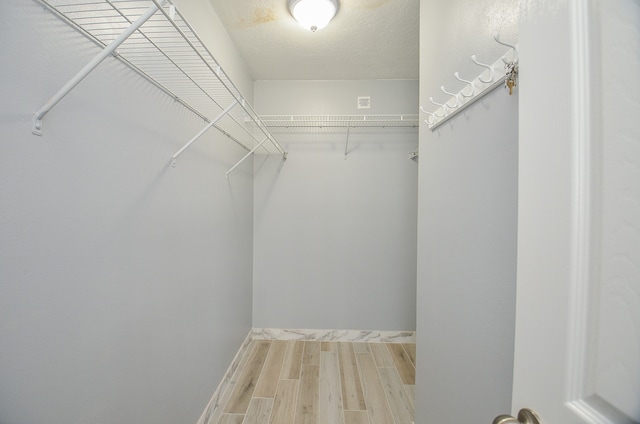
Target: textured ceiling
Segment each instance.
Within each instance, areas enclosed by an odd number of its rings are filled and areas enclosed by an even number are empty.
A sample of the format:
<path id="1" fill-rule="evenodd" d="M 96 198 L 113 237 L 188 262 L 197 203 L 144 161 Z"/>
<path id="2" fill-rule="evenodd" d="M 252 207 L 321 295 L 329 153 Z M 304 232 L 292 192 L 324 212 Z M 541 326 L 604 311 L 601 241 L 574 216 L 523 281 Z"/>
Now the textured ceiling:
<path id="1" fill-rule="evenodd" d="M 304 29 L 293 19 L 288 9 L 288 0 L 210 0 L 247 65 L 255 80 L 285 80 L 418 79 L 419 69 L 419 0 L 340 0 L 338 14 L 327 27 L 314 33 Z"/>

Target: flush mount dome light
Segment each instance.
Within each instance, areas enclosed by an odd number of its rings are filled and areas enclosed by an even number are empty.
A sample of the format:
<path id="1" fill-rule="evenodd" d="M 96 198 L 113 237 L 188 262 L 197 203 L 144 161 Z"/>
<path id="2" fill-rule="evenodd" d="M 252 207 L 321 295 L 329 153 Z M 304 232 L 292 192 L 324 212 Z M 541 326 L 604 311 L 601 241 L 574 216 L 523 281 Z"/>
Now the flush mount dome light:
<path id="1" fill-rule="evenodd" d="M 289 0 L 289 7 L 292 15 L 303 27 L 314 32 L 325 27 L 330 22 L 337 12 L 338 6 L 338 0 Z"/>

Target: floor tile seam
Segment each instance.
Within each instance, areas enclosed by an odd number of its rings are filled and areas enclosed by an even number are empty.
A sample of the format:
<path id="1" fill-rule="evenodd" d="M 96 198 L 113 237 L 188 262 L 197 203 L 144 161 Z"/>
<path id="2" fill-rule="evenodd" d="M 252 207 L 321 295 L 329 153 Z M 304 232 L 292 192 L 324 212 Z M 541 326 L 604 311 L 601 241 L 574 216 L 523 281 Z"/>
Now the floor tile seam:
<path id="1" fill-rule="evenodd" d="M 289 355 L 290 351 L 290 356 L 291 362 L 287 371 L 288 371 L 286 375 L 289 375 L 291 368 L 297 364 L 299 368 L 302 366 L 302 357 L 303 351 L 299 357 L 299 365 L 297 363 L 298 361 L 292 361 L 296 358 L 295 354 L 296 344 L 302 343 L 303 349 L 304 352 L 304 342 L 294 341 L 286 341 L 288 345 L 287 348 L 287 352 L 285 353 L 285 357 L 283 361 L 283 364 L 280 375 L 278 377 L 280 380 L 283 375 L 283 372 L 285 368 L 285 361 Z M 300 375 L 300 369 L 298 372 L 298 379 Z"/>
<path id="2" fill-rule="evenodd" d="M 295 390 L 294 399 L 293 417 L 293 421 L 295 421 L 296 414 L 298 405 L 298 401 L 300 386 L 300 379 L 279 379 L 278 382 L 276 392 L 277 393 L 279 387 L 281 382 L 284 381 L 294 381 L 296 382 L 296 386 Z M 274 413 L 275 407 L 272 410 L 272 414 Z M 270 415 L 270 419 L 269 422 L 270 422 L 272 415 Z M 275 397 L 274 399 L 274 406 L 275 404 Z"/>
<path id="3" fill-rule="evenodd" d="M 362 378 L 359 365 L 357 359 L 357 354 L 353 346 L 354 343 L 349 343 L 350 353 L 353 354 L 353 362 L 355 363 L 351 364 L 355 366 L 355 370 L 358 380 L 360 384 L 361 393 L 363 397 L 363 402 L 365 402 L 365 409 L 362 410 L 367 411 L 364 392 Z M 343 369 L 343 365 L 342 356 L 340 353 L 340 349 L 338 349 L 339 368 L 341 371 L 340 375 L 342 378 Z M 341 379 L 341 393 L 342 395 L 343 383 Z M 343 400 L 343 407 L 344 405 L 344 398 Z M 359 411 L 361 410 L 354 410 Z"/>
<path id="4" fill-rule="evenodd" d="M 253 397 L 253 393 L 254 394 L 258 384 L 259 380 L 262 375 L 264 369 L 267 362 L 267 359 L 269 355 L 270 350 L 271 352 L 272 343 L 269 344 L 269 349 L 263 360 L 258 373 L 258 378 L 257 378 L 250 398 Z"/>
<path id="5" fill-rule="evenodd" d="M 260 377 L 262 373 L 262 371 L 266 362 L 266 359 L 268 355 L 268 351 L 264 358 L 258 372 L 258 376 L 255 381 L 255 383 L 252 389 L 251 393 L 249 397 L 249 403 L 253 397 L 253 393 L 254 394 Z M 222 411 L 222 413 L 226 413 L 228 414 L 231 412 L 225 412 L 223 406 Z M 253 348 L 254 350 L 258 348 L 258 344 L 256 344 Z M 270 342 L 269 346 L 269 350 L 270 350 L 271 344 Z M 240 367 L 238 367 L 238 371 L 240 371 Z M 228 398 L 227 403 L 231 400 L 229 399 Z M 245 409 L 244 413 L 246 416 L 246 411 Z M 247 358 L 248 358 L 252 355 L 248 355 Z M 246 361 L 245 363 L 245 367 L 247 365 Z M 241 413 L 237 413 L 236 411 L 236 414 L 243 414 Z M 241 373 L 237 375 L 240 376 Z M 234 385 L 234 390 L 235 388 L 235 383 Z M 248 403 L 247 405 L 247 410 L 248 408 Z M 252 352 L 250 353 L 253 353 L 253 349 Z M 246 368 L 243 369 L 246 370 Z M 236 382 L 237 384 L 237 379 Z M 231 394 L 233 393 L 232 391 Z M 225 406 L 226 408 L 226 403 Z"/>
<path id="6" fill-rule="evenodd" d="M 365 403 L 365 410 L 369 409 L 368 408 L 366 404 L 366 397 L 364 381 L 364 376 L 362 371 L 362 367 L 358 356 L 360 354 L 369 354 L 372 358 L 375 365 L 375 358 L 373 357 L 373 353 L 370 346 L 368 346 L 368 352 L 355 352 L 354 348 L 354 353 L 356 365 L 358 372 L 358 376 L 359 378 L 363 396 Z"/>
<path id="7" fill-rule="evenodd" d="M 221 420 L 222 416 L 241 416 L 242 418 L 242 420 L 240 422 L 241 424 L 244 423 L 244 422 L 246 418 L 246 414 L 227 413 L 223 413 L 220 417 L 216 422 L 216 424 L 219 424 L 220 420 Z"/>
<path id="8" fill-rule="evenodd" d="M 377 367 L 384 367 L 384 363 L 390 363 L 396 366 L 395 360 L 388 346 L 386 346 L 390 343 L 380 343 L 381 346 L 378 347 L 378 355 L 376 355 L 372 345 L 372 352 L 374 356 L 375 363 Z M 378 359 L 380 359 L 380 365 L 378 365 Z"/>
<path id="9" fill-rule="evenodd" d="M 360 353 L 356 354 L 356 360 L 360 363 L 359 355 L 368 355 L 370 356 L 377 374 L 378 375 L 378 379 L 383 389 L 383 391 L 386 401 L 393 423 L 387 423 L 390 424 L 397 424 L 389 403 L 386 393 L 382 384 L 382 380 L 379 373 L 377 365 L 375 361 L 375 357 L 372 351 L 365 353 Z M 369 416 L 370 410 L 367 406 L 367 417 L 369 422 L 371 423 L 370 414 Z M 363 393 L 365 398 L 365 403 L 366 405 L 367 394 Z M 364 392 L 364 382 L 363 380 L 363 392 Z M 364 374 L 361 376 L 364 381 Z"/>
<path id="10" fill-rule="evenodd" d="M 378 369 L 382 369 L 382 368 L 386 369 L 390 369 L 395 370 L 396 375 L 398 376 L 399 380 L 403 387 L 402 386 L 404 393 L 405 391 L 405 395 L 409 395 L 408 394 L 404 388 L 406 385 L 402 379 L 402 374 L 401 376 L 400 372 L 394 362 L 394 366 L 392 367 L 378 367 Z"/>
<path id="11" fill-rule="evenodd" d="M 394 424 L 397 424 L 396 417 L 393 408 L 391 407 L 391 403 L 381 375 L 379 370 L 381 369 L 379 368 L 387 368 L 385 367 L 376 367 L 376 371 L 380 380 L 380 384 L 382 385 L 383 391 L 387 404 L 389 411 L 394 422 Z"/>
<path id="12" fill-rule="evenodd" d="M 404 387 L 405 392 L 409 397 L 409 401 L 410 401 L 413 407 L 414 411 L 414 419 L 415 417 L 415 411 L 416 407 L 415 402 L 415 396 L 411 396 L 412 392 L 410 392 L 408 387 L 413 387 L 413 394 L 415 394 L 415 385 L 411 385 L 403 384 L 403 389 Z"/>
<path id="13" fill-rule="evenodd" d="M 399 372 L 395 366 L 393 367 L 378 367 L 378 369 L 384 369 L 395 370 L 401 384 L 403 391 L 408 400 L 410 398 L 408 391 L 407 393 L 406 386 L 414 386 L 415 388 L 415 384 L 411 385 L 412 384 L 405 384 L 402 380 L 402 378 Z M 415 406 L 414 404 L 414 408 L 415 410 Z"/>
<path id="14" fill-rule="evenodd" d="M 387 347 L 387 351 L 389 351 L 392 361 L 393 364 L 396 371 L 400 378 L 400 381 L 404 384 L 406 384 L 403 379 L 399 369 L 396 361 L 391 353 Z M 410 360 L 407 362 L 410 364 L 414 371 L 414 383 L 415 381 L 415 368 Z M 404 346 L 403 349 L 404 351 Z"/>
<path id="15" fill-rule="evenodd" d="M 407 355 L 407 357 L 409 358 L 409 362 L 413 367 L 415 371 L 416 368 L 416 363 L 415 365 L 413 361 L 411 361 L 411 356 L 407 350 L 405 346 L 408 343 L 401 343 L 403 349 Z"/>
<path id="16" fill-rule="evenodd" d="M 302 366 L 305 365 L 303 361 L 304 361 L 304 355 L 305 343 L 304 341 L 300 341 L 302 343 L 302 351 L 300 355 L 299 360 L 297 378 L 299 381 L 302 371 Z M 298 341 L 293 341 L 293 348 L 295 348 L 295 343 L 296 343 L 300 342 Z"/>
<path id="17" fill-rule="evenodd" d="M 320 370 L 320 365 L 310 364 L 301 364 L 300 369 L 299 379 L 297 379 L 298 383 L 297 385 L 295 405 L 294 410 L 294 423 L 296 420 L 298 409 L 300 406 L 300 392 L 302 384 L 302 370 L 303 366 L 318 366 L 318 390 L 316 394 L 316 398 L 320 397 L 319 396 L 319 392 Z M 319 399 L 317 399 L 316 410 L 315 409 L 316 416 L 317 420 L 317 411 L 319 404 Z"/>
<path id="18" fill-rule="evenodd" d="M 380 372 L 381 369 L 394 370 L 401 384 L 401 389 L 406 398 L 409 399 L 409 396 L 404 387 L 405 385 L 399 372 L 396 366 L 392 367 L 376 367 L 377 372 L 384 390 L 383 391 L 392 416 L 396 423 L 396 419 L 393 408 L 391 406 L 391 401 L 388 394 L 381 375 Z M 414 413 L 415 416 L 415 410 Z M 394 363 L 395 365 L 395 360 Z"/>
<path id="19" fill-rule="evenodd" d="M 336 352 L 338 359 L 338 366 L 340 381 L 340 390 L 341 396 L 342 396 L 344 389 L 342 378 L 342 377 L 344 373 L 344 369 L 342 357 L 342 354 L 340 350 L 340 346 L 339 345 L 336 351 Z M 344 398 L 342 399 L 343 403 L 343 411 L 344 409 Z"/>
<path id="20" fill-rule="evenodd" d="M 273 415 L 275 411 L 275 398 L 274 396 L 273 400 L 269 414 L 269 415 L 265 424 L 267 424 L 271 423 L 272 419 L 274 415 Z M 276 387 L 276 391 L 277 393 L 277 389 Z"/>
<path id="21" fill-rule="evenodd" d="M 406 356 L 408 362 L 414 370 L 415 372 L 415 366 L 412 360 L 411 361 L 411 356 L 406 349 L 404 343 L 401 344 L 402 349 Z"/>
<path id="22" fill-rule="evenodd" d="M 321 345 L 322 341 L 312 340 L 305 340 L 304 342 L 304 346 L 301 361 L 301 365 L 319 365 L 320 363 L 320 353 L 322 352 L 321 347 Z M 318 363 L 305 362 L 305 352 L 307 352 L 307 346 L 311 346 L 310 342 L 318 345 Z"/>
<path id="23" fill-rule="evenodd" d="M 270 359 L 272 355 L 275 355 L 272 349 L 274 345 L 272 340 L 269 349 L 264 361 L 263 366 L 260 372 L 256 381 L 256 385 L 254 389 L 254 393 L 258 387 L 263 377 L 263 374 L 266 370 L 266 366 Z M 280 368 L 278 374 L 278 380 L 280 380 L 279 377 L 281 374 L 284 367 L 284 356 L 281 361 Z M 254 396 L 257 398 L 261 398 L 263 396 Z M 286 357 L 286 351 L 285 354 Z M 276 389 L 277 391 L 277 386 Z M 265 397 L 268 398 L 270 397 Z"/>
<path id="24" fill-rule="evenodd" d="M 342 388 L 343 386 L 341 372 L 340 373 L 341 365 L 341 360 L 340 355 L 338 351 L 334 352 L 328 352 L 326 353 L 330 353 L 336 357 L 337 362 L 338 366 L 337 370 L 337 374 L 339 386 L 339 390 L 338 394 L 340 398 L 339 406 L 340 406 L 341 413 L 342 419 L 342 423 L 345 423 L 344 404 L 345 402 L 342 395 Z"/>
<path id="25" fill-rule="evenodd" d="M 232 360 L 221 381 L 212 396 L 203 413 L 203 417 L 212 401 L 217 398 L 220 402 L 216 408 L 210 411 L 209 420 L 205 424 L 213 424 L 219 421 L 220 416 L 223 412 L 226 405 L 230 398 L 236 383 L 239 372 L 243 368 L 250 353 L 254 347 L 254 341 L 252 337 L 252 329 L 250 331 L 241 344 L 238 351 Z M 228 375 L 228 382 L 224 386 L 222 391 L 216 397 L 216 393 L 221 387 L 227 378 Z M 237 364 L 231 375 L 228 371 L 232 370 L 237 360 Z M 225 398 L 228 394 L 229 398 Z"/>
<path id="26" fill-rule="evenodd" d="M 273 399 L 273 404 L 266 424 L 268 423 L 269 424 L 271 423 L 273 418 L 274 418 L 274 414 L 276 409 L 276 399 L 281 380 L 279 379 L 277 384 L 276 387 L 276 394 Z"/>

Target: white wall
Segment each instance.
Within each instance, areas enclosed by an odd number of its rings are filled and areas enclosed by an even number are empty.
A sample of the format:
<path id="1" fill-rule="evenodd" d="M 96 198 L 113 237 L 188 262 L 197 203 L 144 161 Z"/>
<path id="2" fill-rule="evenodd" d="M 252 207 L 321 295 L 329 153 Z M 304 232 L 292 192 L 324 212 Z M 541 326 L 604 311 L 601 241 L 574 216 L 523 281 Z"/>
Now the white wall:
<path id="1" fill-rule="evenodd" d="M 31 135 L 31 115 L 97 52 L 97 47 L 34 1 L 10 0 L 0 2 L 0 60 L 2 64 L 0 120 L 0 417 L 2 423 L 159 423 L 196 422 L 251 325 L 252 269 L 252 164 L 245 165 L 227 182 L 224 173 L 245 152 L 223 136 L 210 132 L 180 157 L 176 168 L 170 167 L 170 155 L 204 125 L 201 120 L 111 57 L 45 117 L 44 137 Z M 212 10 L 203 5 L 199 13 L 211 16 Z"/>
<path id="2" fill-rule="evenodd" d="M 417 165 L 407 154 L 418 146 L 416 130 L 383 129 L 351 131 L 348 157 L 344 157 L 346 130 L 325 130 L 276 135 L 289 152 L 289 158 L 284 163 L 276 156 L 259 156 L 255 158 L 254 277 L 254 327 L 374 330 L 413 330 L 415 326 L 415 297 L 417 185 Z M 368 113 L 415 113 L 417 106 L 417 81 L 262 81 L 255 84 L 256 109 L 262 114 L 359 114 L 356 97 L 370 95 L 373 107 Z"/>
<path id="3" fill-rule="evenodd" d="M 510 96 L 504 89 L 498 89 L 434 132 L 423 126 L 420 133 L 419 216 L 418 224 L 417 363 L 416 423 L 491 422 L 496 415 L 510 411 L 513 357 L 516 260 L 518 129 L 518 95 Z M 441 102 L 447 100 L 438 88 L 443 85 L 450 91 L 458 92 L 463 86 L 452 77 L 457 70 L 463 78 L 472 79 L 482 71 L 468 59 L 474 53 L 480 61 L 492 63 L 507 50 L 492 41 L 493 32 L 500 31 L 504 40 L 517 41 L 518 2 L 493 0 L 444 2 L 432 0 L 422 0 L 421 5 L 421 43 L 420 100 L 427 110 L 429 95 Z"/>

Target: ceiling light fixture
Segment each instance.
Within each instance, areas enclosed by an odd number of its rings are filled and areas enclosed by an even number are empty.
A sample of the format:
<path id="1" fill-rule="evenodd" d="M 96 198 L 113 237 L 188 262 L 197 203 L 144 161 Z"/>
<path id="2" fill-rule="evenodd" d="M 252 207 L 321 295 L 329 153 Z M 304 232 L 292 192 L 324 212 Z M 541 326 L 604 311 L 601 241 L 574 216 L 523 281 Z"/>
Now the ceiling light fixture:
<path id="1" fill-rule="evenodd" d="M 294 18 L 305 28 L 313 32 L 323 28 L 332 20 L 336 13 L 338 8 L 338 0 L 290 0 L 289 5 L 290 11 Z"/>

